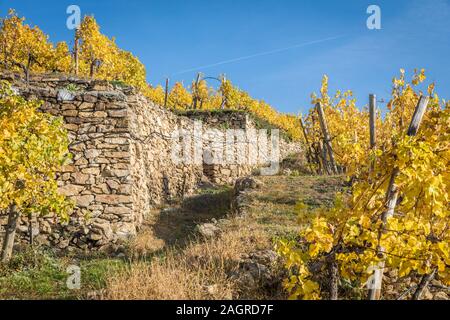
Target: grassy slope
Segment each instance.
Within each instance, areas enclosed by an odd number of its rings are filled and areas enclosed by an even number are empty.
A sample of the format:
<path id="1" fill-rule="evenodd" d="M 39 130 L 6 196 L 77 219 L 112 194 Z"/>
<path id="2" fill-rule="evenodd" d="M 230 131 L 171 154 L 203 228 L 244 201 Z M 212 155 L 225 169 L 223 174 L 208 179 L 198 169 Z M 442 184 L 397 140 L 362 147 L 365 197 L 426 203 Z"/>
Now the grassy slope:
<path id="1" fill-rule="evenodd" d="M 269 298 L 280 299 L 287 298 L 278 284 L 269 288 L 247 287 L 230 276 L 237 271 L 243 258 L 256 251 L 273 248 L 273 242 L 280 237 L 295 237 L 297 229 L 294 207 L 299 198 L 312 207 L 331 204 L 336 191 L 341 190 L 342 184 L 340 178 L 297 176 L 260 177 L 264 186 L 248 195 L 249 210 L 245 217 L 229 216 L 229 203 L 231 192 L 228 188 L 205 189 L 199 196 L 187 199 L 181 204 L 172 208 L 154 212 L 142 229 L 138 237 L 130 242 L 124 257 L 116 258 L 102 256 L 74 257 L 56 257 L 40 252 L 27 251 L 19 254 L 10 267 L 0 269 L 0 298 L 13 299 L 31 298 L 36 299 L 55 298 L 88 299 L 96 298 L 129 299 L 263 299 Z M 82 277 L 82 289 L 73 291 L 66 289 L 66 267 L 71 264 L 81 265 Z M 196 224 L 207 222 L 216 218 L 221 229 L 220 235 L 212 239 L 200 239 L 195 231 Z"/>

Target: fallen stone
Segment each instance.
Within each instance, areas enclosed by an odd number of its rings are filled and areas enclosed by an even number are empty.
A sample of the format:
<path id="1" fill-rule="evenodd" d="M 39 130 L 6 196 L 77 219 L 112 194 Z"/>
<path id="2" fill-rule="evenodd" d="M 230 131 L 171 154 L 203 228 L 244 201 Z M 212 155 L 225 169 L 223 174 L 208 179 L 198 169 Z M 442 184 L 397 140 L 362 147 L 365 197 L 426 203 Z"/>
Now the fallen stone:
<path id="1" fill-rule="evenodd" d="M 444 292 L 438 292 L 434 294 L 433 299 L 434 300 L 450 300 L 449 295 Z"/>
<path id="2" fill-rule="evenodd" d="M 249 257 L 250 259 L 255 261 L 261 264 L 267 265 L 271 265 L 277 262 L 277 261 L 279 257 L 275 251 L 271 250 L 262 250 L 250 254 Z"/>
<path id="3" fill-rule="evenodd" d="M 208 238 L 212 238 L 217 234 L 220 232 L 220 228 L 219 228 L 215 225 L 211 223 L 204 223 L 206 224 L 197 225 L 197 230 L 203 237 Z"/>
<path id="4" fill-rule="evenodd" d="M 218 285 L 211 285 L 206 287 L 206 291 L 212 296 L 216 296 L 218 294 L 219 290 Z"/>
<path id="5" fill-rule="evenodd" d="M 245 178 L 241 178 L 236 181 L 234 191 L 235 189 L 235 193 L 238 192 L 242 192 L 251 189 L 257 189 L 261 187 L 262 185 L 262 183 L 258 180 L 252 177 L 247 177 Z"/>

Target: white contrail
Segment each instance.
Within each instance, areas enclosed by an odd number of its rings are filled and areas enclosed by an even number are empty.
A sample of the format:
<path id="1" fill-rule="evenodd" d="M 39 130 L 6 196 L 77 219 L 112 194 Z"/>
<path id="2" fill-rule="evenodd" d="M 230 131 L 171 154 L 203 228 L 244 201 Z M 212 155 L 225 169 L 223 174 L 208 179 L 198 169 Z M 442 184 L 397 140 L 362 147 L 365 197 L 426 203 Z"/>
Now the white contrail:
<path id="1" fill-rule="evenodd" d="M 172 75 L 178 75 L 194 71 L 201 70 L 227 64 L 262 56 L 278 53 L 284 51 L 290 50 L 295 48 L 304 47 L 310 45 L 324 42 L 333 40 L 344 37 L 346 35 L 341 35 L 318 40 L 311 41 L 283 48 L 254 54 L 246 56 L 244 56 L 215 63 L 188 69 L 177 72 Z"/>

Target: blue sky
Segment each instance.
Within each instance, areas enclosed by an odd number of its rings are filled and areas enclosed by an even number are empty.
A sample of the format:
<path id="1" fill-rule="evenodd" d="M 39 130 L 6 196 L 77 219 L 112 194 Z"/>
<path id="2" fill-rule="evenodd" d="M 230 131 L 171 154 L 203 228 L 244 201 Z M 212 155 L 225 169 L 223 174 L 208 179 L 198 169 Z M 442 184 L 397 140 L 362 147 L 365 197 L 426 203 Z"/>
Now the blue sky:
<path id="1" fill-rule="evenodd" d="M 2 0 L 0 4 L 1 16 L 6 15 L 8 8 L 14 8 L 31 23 L 37 25 L 47 33 L 52 41 L 71 40 L 74 33 L 66 28 L 66 7 L 71 4 L 79 5 L 83 14 L 94 14 L 104 33 L 115 37 L 119 46 L 136 54 L 147 67 L 149 83 L 156 85 L 164 82 L 165 77 L 170 77 L 172 81 L 190 83 L 199 70 L 209 77 L 224 74 L 237 85 L 257 98 L 265 100 L 281 111 L 294 113 L 305 112 L 310 106 L 310 93 L 319 90 L 322 74 L 330 76 L 330 89 L 353 90 L 360 106 L 366 105 L 369 93 L 375 93 L 381 98 L 389 98 L 392 77 L 403 67 L 410 74 L 414 68 L 426 68 L 429 81 L 437 81 L 437 92 L 444 98 L 450 98 L 450 0 L 419 0 L 373 1 L 357 0 L 336 1 L 318 0 L 313 1 L 285 0 L 215 0 L 155 1 L 120 0 L 98 1 L 76 0 L 26 0 L 16 1 Z M 366 8 L 372 4 L 380 5 L 382 15 L 382 30 L 368 30 L 366 26 L 367 15 Z M 196 68 L 229 60 L 233 61 L 206 68 Z M 253 56 L 242 60 L 237 58 Z"/>

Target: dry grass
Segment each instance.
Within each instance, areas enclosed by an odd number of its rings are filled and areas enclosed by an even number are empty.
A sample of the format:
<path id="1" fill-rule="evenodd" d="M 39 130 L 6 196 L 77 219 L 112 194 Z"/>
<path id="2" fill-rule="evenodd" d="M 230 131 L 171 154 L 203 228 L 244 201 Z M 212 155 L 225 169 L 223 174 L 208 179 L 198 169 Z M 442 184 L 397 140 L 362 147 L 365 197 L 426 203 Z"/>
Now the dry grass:
<path id="1" fill-rule="evenodd" d="M 192 242 L 180 251 L 174 248 L 167 250 L 162 257 L 154 257 L 150 262 L 142 261 L 132 263 L 130 267 L 117 274 L 112 275 L 107 282 L 106 299 L 113 299 L 117 300 L 128 299 L 150 300 L 169 299 L 173 300 L 186 299 L 202 300 L 211 299 L 238 299 L 243 291 L 230 276 L 238 268 L 241 257 L 243 253 L 265 248 L 270 245 L 270 238 L 254 226 L 242 225 L 243 219 L 235 218 L 229 221 L 228 230 L 222 233 L 218 238 L 204 241 L 198 240 Z"/>
<path id="2" fill-rule="evenodd" d="M 343 187 L 340 178 L 294 177 L 279 177 L 263 177 L 264 186 L 259 190 L 249 195 L 249 209 L 246 217 L 229 217 L 221 223 L 221 234 L 213 239 L 206 240 L 196 237 L 192 231 L 193 222 L 208 222 L 207 213 L 214 203 L 201 203 L 188 211 L 181 209 L 173 211 L 165 217 L 155 215 L 130 246 L 131 263 L 120 271 L 110 275 L 107 280 L 104 299 L 128 299 L 153 300 L 166 299 L 176 300 L 185 299 L 203 300 L 214 299 L 282 299 L 286 297 L 284 291 L 270 292 L 265 288 L 249 288 L 237 282 L 233 276 L 238 269 L 242 257 L 259 250 L 272 249 L 275 238 L 296 236 L 298 230 L 297 219 L 294 209 L 295 204 L 300 198 L 312 206 L 331 204 L 335 192 Z M 226 205 L 220 210 L 215 210 L 210 218 L 223 218 L 228 213 Z M 183 238 L 182 242 L 175 241 L 181 234 Z"/>
<path id="3" fill-rule="evenodd" d="M 17 299 L 144 299 L 154 300 L 163 299 L 196 299 L 200 300 L 217 299 L 286 299 L 286 294 L 279 285 L 284 276 L 284 268 L 277 262 L 263 265 L 269 270 L 269 276 L 260 279 L 249 273 L 249 267 L 257 258 L 253 255 L 272 249 L 277 238 L 296 238 L 298 230 L 297 218 L 294 207 L 299 198 L 312 207 L 331 204 L 335 192 L 343 187 L 339 178 L 283 176 L 261 177 L 263 187 L 246 195 L 246 202 L 249 206 L 245 217 L 229 216 L 231 193 L 229 188 L 216 187 L 202 190 L 197 196 L 189 198 L 172 208 L 153 211 L 142 227 L 138 236 L 129 243 L 125 259 L 106 254 L 70 255 L 62 257 L 47 254 L 37 255 L 24 252 L 15 256 L 15 262 L 7 269 L 0 269 L 0 298 Z M 74 264 L 80 265 L 82 272 L 82 288 L 79 292 L 66 289 L 67 265 Z M 221 232 L 213 239 L 200 238 L 196 231 L 196 225 L 208 222 L 217 219 Z"/>
<path id="4" fill-rule="evenodd" d="M 149 217 L 147 218 L 137 236 L 131 240 L 128 246 L 128 254 L 131 259 L 137 259 L 159 251 L 163 249 L 166 245 L 166 241 L 162 238 L 158 238 L 155 234 L 155 230 L 151 227 L 156 224 L 157 217 L 159 216 L 159 211 L 152 211 Z"/>
<path id="5" fill-rule="evenodd" d="M 232 296 L 232 289 L 222 269 L 207 267 L 203 267 L 196 270 L 190 266 L 188 262 L 177 255 L 170 253 L 164 260 L 150 263 L 140 262 L 132 264 L 130 268 L 126 271 L 114 276 L 107 284 L 107 288 L 106 299 L 125 300 L 135 299 L 140 300 L 149 300 L 212 299 L 230 299 Z M 208 285 L 215 285 L 218 289 L 210 294 L 208 293 Z"/>

